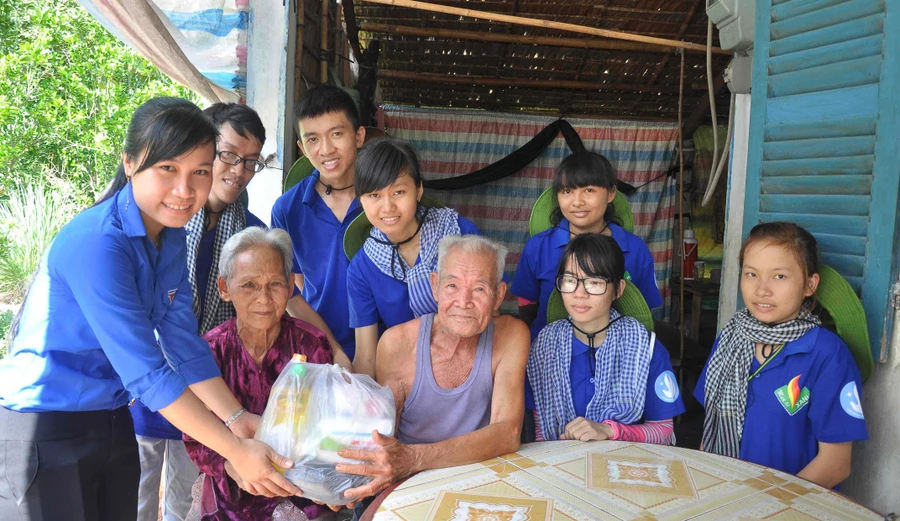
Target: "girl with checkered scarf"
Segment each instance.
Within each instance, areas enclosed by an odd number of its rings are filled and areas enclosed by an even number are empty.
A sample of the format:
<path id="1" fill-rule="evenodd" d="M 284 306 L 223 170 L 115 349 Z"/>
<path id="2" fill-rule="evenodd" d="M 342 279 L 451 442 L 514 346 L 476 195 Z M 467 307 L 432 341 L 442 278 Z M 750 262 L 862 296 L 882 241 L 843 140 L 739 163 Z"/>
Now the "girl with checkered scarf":
<path id="1" fill-rule="evenodd" d="M 861 386 L 860 374 L 847 346 L 837 335 L 821 327 L 821 320 L 813 312 L 815 294 L 819 281 L 816 238 L 792 222 L 761 223 L 752 229 L 740 252 L 740 288 L 746 308 L 736 313 L 721 332 L 693 394 L 706 408 L 702 447 L 710 452 L 747 460 L 793 474 L 826 487 L 835 487 L 850 474 L 851 442 L 868 438 L 859 393 Z"/>
<path id="2" fill-rule="evenodd" d="M 542 329 L 532 347 L 527 368 L 527 375 L 534 398 L 538 439 L 621 440 L 666 444 L 674 443 L 672 418 L 684 410 L 666 349 L 634 318 L 620 315 L 611 305 L 625 290 L 623 253 L 612 237 L 590 233 L 576 236 L 567 246 L 558 269 L 556 284 L 569 317 L 549 324 Z"/>

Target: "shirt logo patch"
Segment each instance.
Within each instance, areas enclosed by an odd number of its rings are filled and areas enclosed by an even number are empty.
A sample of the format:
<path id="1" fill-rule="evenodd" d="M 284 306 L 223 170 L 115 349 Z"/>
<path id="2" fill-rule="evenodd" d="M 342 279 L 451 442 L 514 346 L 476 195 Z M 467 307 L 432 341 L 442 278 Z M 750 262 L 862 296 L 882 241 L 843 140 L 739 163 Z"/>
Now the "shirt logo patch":
<path id="1" fill-rule="evenodd" d="M 842 389 L 840 396 L 840 403 L 843 410 L 850 416 L 857 419 L 864 419 L 863 410 L 855 381 L 848 382 Z"/>
<path id="2" fill-rule="evenodd" d="M 624 279 L 627 281 L 632 281 L 632 278 L 629 272 L 626 270 L 624 274 Z"/>
<path id="3" fill-rule="evenodd" d="M 775 395 L 788 414 L 792 416 L 809 403 L 810 392 L 808 388 L 804 387 L 802 389 L 798 386 L 801 375 L 797 375 L 786 385 L 775 390 Z"/>
<path id="4" fill-rule="evenodd" d="M 657 378 L 655 384 L 655 391 L 659 399 L 667 403 L 674 403 L 681 394 L 674 375 L 672 371 L 668 370 L 660 374 Z"/>
<path id="5" fill-rule="evenodd" d="M 169 290 L 168 290 L 167 294 L 170 302 L 170 305 L 174 300 L 175 296 L 178 290 L 177 288 Z"/>

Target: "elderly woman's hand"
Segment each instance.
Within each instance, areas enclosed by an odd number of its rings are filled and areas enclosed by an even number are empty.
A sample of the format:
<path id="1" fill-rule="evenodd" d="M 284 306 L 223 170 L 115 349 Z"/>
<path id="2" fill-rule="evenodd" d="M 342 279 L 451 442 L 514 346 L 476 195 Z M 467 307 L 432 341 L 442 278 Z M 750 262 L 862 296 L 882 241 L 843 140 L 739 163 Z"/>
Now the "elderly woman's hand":
<path id="1" fill-rule="evenodd" d="M 278 454 L 270 447 L 264 443 L 251 439 L 240 439 L 241 449 L 229 461 L 238 478 L 234 481 L 244 490 L 251 494 L 269 497 L 277 497 L 302 496 L 302 491 L 292 484 L 274 468 L 273 464 L 283 468 L 290 468 L 294 465 L 292 461 Z"/>
<path id="2" fill-rule="evenodd" d="M 253 438 L 261 420 L 261 416 L 248 412 L 243 412 L 229 427 L 229 428 L 233 434 L 241 438 Z"/>

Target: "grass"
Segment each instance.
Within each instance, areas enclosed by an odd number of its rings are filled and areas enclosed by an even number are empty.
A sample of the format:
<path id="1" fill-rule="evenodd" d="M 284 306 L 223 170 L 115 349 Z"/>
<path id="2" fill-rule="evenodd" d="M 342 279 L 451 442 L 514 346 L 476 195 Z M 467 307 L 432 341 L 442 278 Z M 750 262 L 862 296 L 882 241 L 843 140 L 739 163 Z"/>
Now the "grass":
<path id="1" fill-rule="evenodd" d="M 37 184 L 30 184 L 12 190 L 7 193 L 8 199 L 0 203 L 0 243 L 3 247 L 0 251 L 0 300 L 13 303 L 21 302 L 45 251 L 62 226 L 71 219 L 76 211 L 64 187 L 58 188 L 52 185 L 47 187 Z"/>

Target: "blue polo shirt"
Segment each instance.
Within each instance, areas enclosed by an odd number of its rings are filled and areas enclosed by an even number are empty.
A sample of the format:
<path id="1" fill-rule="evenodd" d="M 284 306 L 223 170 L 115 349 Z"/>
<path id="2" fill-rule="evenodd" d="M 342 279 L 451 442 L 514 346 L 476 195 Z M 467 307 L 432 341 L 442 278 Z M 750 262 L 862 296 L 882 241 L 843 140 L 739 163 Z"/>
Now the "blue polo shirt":
<path id="1" fill-rule="evenodd" d="M 387 328 L 409 321 L 416 317 L 410 307 L 408 285 L 382 272 L 365 252 L 362 248 L 350 263 L 347 275 L 350 320 L 349 324 L 351 328 L 366 327 L 380 322 Z M 459 217 L 458 222 L 461 234 L 481 234 L 475 224 L 463 217 Z M 416 264 L 420 264 L 420 259 L 416 258 Z M 431 270 L 436 272 L 436 264 Z"/>
<path id="2" fill-rule="evenodd" d="M 685 411 L 677 381 L 672 368 L 668 352 L 658 340 L 655 342 L 647 378 L 643 421 L 660 421 L 673 418 Z M 573 403 L 577 416 L 584 417 L 588 406 L 595 393 L 595 383 L 590 371 L 591 366 L 589 346 L 573 335 L 572 354 L 570 369 L 570 381 Z"/>
<path id="3" fill-rule="evenodd" d="M 191 384 L 221 375 L 207 343 L 197 335 L 197 321 L 192 310 L 192 294 L 188 278 L 184 229 L 165 228 L 161 235 L 161 247 L 158 251 L 148 238 L 130 183 L 112 198 L 80 213 L 58 233 L 45 255 L 25 301 L 19 329 L 7 358 L 0 365 L 0 405 L 21 412 L 110 410 L 126 405 L 133 395 L 154 411 L 171 404 Z"/>
<path id="4" fill-rule="evenodd" d="M 343 249 L 343 238 L 346 228 L 362 211 L 357 198 L 353 200 L 343 221 L 339 221 L 314 189 L 320 173 L 316 170 L 277 199 L 272 210 L 272 227 L 284 229 L 290 235 L 293 245 L 293 272 L 304 275 L 303 297 L 327 324 L 347 355 L 352 360 L 355 353 L 355 335 L 349 324 L 349 316 L 347 294 L 347 270 L 349 263 Z"/>
<path id="5" fill-rule="evenodd" d="M 525 245 L 510 290 L 516 296 L 539 304 L 537 316 L 531 327 L 532 340 L 536 338 L 541 329 L 547 324 L 546 309 L 551 294 L 554 289 L 557 272 L 564 251 L 570 240 L 569 223 L 564 218 L 560 224 L 531 237 Z M 623 251 L 627 275 L 638 288 L 651 309 L 661 306 L 663 301 L 657 285 L 652 254 L 643 240 L 619 226 L 611 223 L 609 227 L 612 237 Z"/>
<path id="6" fill-rule="evenodd" d="M 868 439 L 867 431 L 860 402 L 861 380 L 859 371 L 848 347 L 837 335 L 820 326 L 811 330 L 799 339 L 789 343 L 748 384 L 747 405 L 739 458 L 796 475 L 815 458 L 818 452 L 818 442 L 837 443 Z M 705 385 L 707 368 L 704 368 L 694 391 L 694 397 L 705 406 Z M 788 389 L 791 381 L 798 376 L 796 401 L 792 402 Z M 753 364 L 747 377 L 760 367 L 754 356 Z M 713 347 L 713 353 L 718 345 L 718 338 Z"/>

